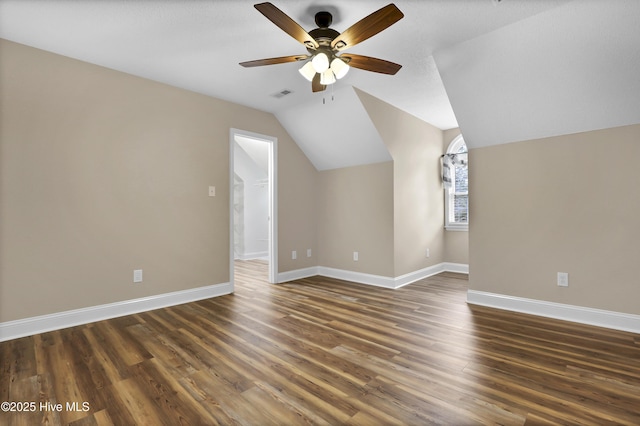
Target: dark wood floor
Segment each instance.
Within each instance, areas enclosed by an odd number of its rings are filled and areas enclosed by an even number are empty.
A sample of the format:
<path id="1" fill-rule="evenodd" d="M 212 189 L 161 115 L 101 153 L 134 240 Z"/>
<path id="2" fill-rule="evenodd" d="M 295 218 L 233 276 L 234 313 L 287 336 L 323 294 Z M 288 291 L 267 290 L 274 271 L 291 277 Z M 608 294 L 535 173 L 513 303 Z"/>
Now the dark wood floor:
<path id="1" fill-rule="evenodd" d="M 241 262 L 236 270 L 236 294 L 0 343 L 0 401 L 37 403 L 35 412 L 0 412 L 0 424 L 147 425 L 206 425 L 212 424 L 285 425 L 310 424 L 413 425 L 532 424 L 640 425 L 640 335 L 632 334 L 482 308 L 471 308 L 465 303 L 467 280 L 461 275 L 441 274 L 394 291 L 317 277 L 279 285 L 266 284 L 264 263 Z M 61 411 L 55 411 L 55 404 L 63 404 Z"/>

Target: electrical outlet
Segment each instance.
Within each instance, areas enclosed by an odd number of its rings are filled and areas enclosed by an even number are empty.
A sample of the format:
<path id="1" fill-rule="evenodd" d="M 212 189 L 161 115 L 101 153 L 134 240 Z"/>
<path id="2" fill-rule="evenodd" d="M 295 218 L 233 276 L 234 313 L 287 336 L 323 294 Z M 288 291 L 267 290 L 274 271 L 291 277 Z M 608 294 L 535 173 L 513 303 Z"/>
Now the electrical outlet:
<path id="1" fill-rule="evenodd" d="M 565 272 L 558 272 L 557 275 L 557 285 L 561 287 L 568 287 L 569 285 L 569 274 Z"/>
<path id="2" fill-rule="evenodd" d="M 429 258 L 430 256 L 430 250 L 428 247 L 426 250 L 426 257 Z"/>
<path id="3" fill-rule="evenodd" d="M 312 255 L 312 251 L 311 249 L 307 249 L 307 257 L 311 257 Z"/>
<path id="4" fill-rule="evenodd" d="M 215 197 L 216 193 L 216 189 L 215 186 L 209 186 L 209 191 L 208 195 L 211 197 Z"/>
<path id="5" fill-rule="evenodd" d="M 133 282 L 135 283 L 139 283 L 143 281 L 143 269 L 133 270 Z"/>
<path id="6" fill-rule="evenodd" d="M 297 258 L 297 252 L 298 251 L 294 250 L 292 252 L 292 260 L 296 260 Z"/>
<path id="7" fill-rule="evenodd" d="M 353 259 L 354 261 L 358 261 L 359 259 L 359 253 L 356 251 L 354 251 L 353 254 Z"/>

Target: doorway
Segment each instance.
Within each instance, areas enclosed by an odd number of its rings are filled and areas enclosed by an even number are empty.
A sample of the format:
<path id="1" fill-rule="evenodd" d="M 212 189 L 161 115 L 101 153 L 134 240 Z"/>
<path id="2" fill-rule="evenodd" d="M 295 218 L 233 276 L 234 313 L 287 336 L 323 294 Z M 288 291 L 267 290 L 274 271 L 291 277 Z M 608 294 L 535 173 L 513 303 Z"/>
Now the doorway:
<path id="1" fill-rule="evenodd" d="M 258 261 L 263 260 L 268 263 L 268 283 L 277 283 L 277 138 L 231 128 L 230 133 L 230 281 L 233 287 L 235 265 L 236 261 Z"/>

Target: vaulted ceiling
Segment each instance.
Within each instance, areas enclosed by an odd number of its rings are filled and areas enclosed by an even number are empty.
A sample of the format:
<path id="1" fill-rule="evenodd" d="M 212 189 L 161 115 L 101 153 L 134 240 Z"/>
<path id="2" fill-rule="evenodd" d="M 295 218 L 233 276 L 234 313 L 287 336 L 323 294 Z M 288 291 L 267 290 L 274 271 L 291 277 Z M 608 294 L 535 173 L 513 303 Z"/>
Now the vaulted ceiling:
<path id="1" fill-rule="evenodd" d="M 568 134 L 640 123 L 640 111 L 640 0 L 577 0 L 551 10 L 436 52 L 435 59 L 467 144 L 476 147 Z"/>
<path id="2" fill-rule="evenodd" d="M 460 127 L 470 147 L 481 146 L 639 122 L 640 112 L 640 79 L 636 78 L 640 63 L 640 31 L 636 21 L 640 13 L 639 0 L 395 0 L 404 18 L 383 32 L 353 47 L 348 52 L 385 59 L 404 65 L 394 77 L 355 69 L 327 91 L 313 94 L 309 83 L 298 74 L 299 62 L 254 68 L 242 68 L 237 63 L 249 60 L 306 53 L 304 47 L 261 15 L 248 0 L 148 0 L 144 1 L 0 0 L 0 34 L 2 38 L 273 113 L 319 169 L 383 160 L 386 154 L 378 149 L 379 137 L 350 86 L 354 86 L 441 129 Z M 325 9 L 334 15 L 332 27 L 341 32 L 388 1 L 325 1 L 273 0 L 275 5 L 308 30 L 315 28 L 314 13 Z M 339 153 L 325 143 L 328 131 L 343 144 Z M 285 90 L 292 92 L 284 97 L 273 96 Z"/>

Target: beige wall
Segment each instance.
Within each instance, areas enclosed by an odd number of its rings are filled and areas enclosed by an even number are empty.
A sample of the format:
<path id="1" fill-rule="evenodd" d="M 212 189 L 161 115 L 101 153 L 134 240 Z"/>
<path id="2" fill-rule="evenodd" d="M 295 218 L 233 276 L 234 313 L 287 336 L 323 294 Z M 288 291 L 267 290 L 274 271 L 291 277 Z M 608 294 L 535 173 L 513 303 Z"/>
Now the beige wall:
<path id="1" fill-rule="evenodd" d="M 394 276 L 399 276 L 444 262 L 444 217 L 443 190 L 440 180 L 440 157 L 442 153 L 443 135 L 441 130 L 364 92 L 356 91 L 393 158 L 394 230 Z M 430 257 L 426 258 L 427 247 L 430 251 Z"/>
<path id="2" fill-rule="evenodd" d="M 640 315 L 640 265 L 638 261 L 640 234 L 638 219 L 640 215 L 640 166 L 640 125 L 635 125 L 476 149 L 471 150 L 470 180 L 472 199 L 470 215 L 470 288 L 474 290 Z M 569 272 L 569 288 L 557 287 L 557 272 Z"/>
<path id="3" fill-rule="evenodd" d="M 280 129 L 278 159 L 278 232 L 279 236 L 278 247 L 278 271 L 283 272 L 311 267 L 318 265 L 317 232 L 318 215 L 317 208 L 318 172 L 296 144 L 276 122 L 274 126 Z M 294 249 L 298 252 L 297 260 L 291 260 L 291 253 Z M 312 249 L 312 256 L 308 258 L 305 253 L 307 249 Z"/>
<path id="4" fill-rule="evenodd" d="M 319 262 L 321 266 L 390 277 L 394 276 L 393 253 L 393 180 L 394 167 L 392 162 L 329 170 L 320 172 L 318 199 L 318 234 Z M 353 251 L 359 252 L 359 261 L 353 261 Z"/>
<path id="5" fill-rule="evenodd" d="M 0 322 L 227 282 L 229 277 L 229 131 L 231 127 L 277 137 L 279 147 L 280 271 L 292 268 L 283 255 L 298 246 L 316 248 L 315 190 L 317 173 L 273 115 L 2 40 L 0 44 L 0 185 Z M 132 270 L 144 269 L 144 283 L 133 285 Z M 217 197 L 207 197 L 207 186 L 216 185 Z M 302 259 L 302 263 L 317 264 L 313 259 Z"/>
<path id="6" fill-rule="evenodd" d="M 469 233 L 465 231 L 444 231 L 444 261 L 468 265 L 469 261 Z M 461 133 L 459 128 L 443 131 L 443 153 L 446 152 L 451 142 Z"/>

